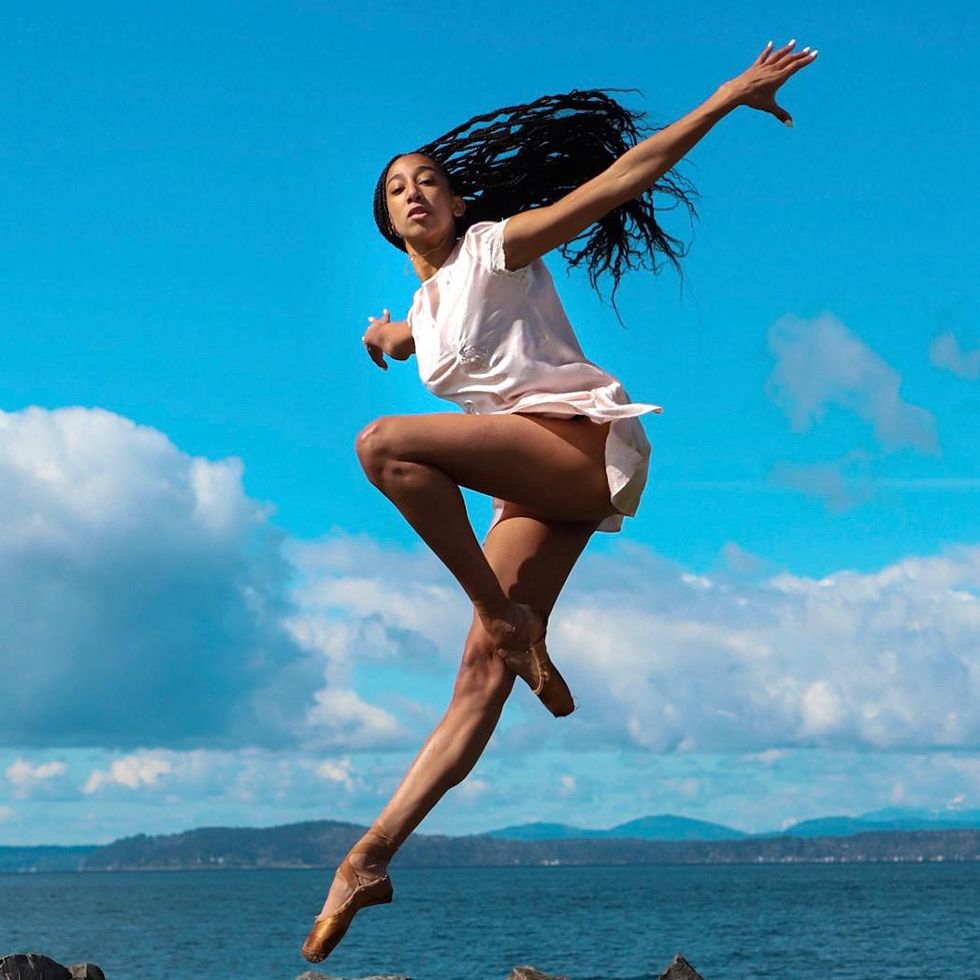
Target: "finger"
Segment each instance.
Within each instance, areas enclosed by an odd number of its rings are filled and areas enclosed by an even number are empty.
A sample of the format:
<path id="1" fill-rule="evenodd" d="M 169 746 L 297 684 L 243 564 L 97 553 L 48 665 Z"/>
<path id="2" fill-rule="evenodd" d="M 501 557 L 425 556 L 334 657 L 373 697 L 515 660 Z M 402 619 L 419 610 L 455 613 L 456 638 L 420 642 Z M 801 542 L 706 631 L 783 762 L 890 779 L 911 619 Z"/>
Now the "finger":
<path id="1" fill-rule="evenodd" d="M 768 59 L 767 63 L 769 66 L 780 67 L 790 55 L 796 42 L 794 37 L 782 47 L 773 53 L 772 57 Z"/>
<path id="2" fill-rule="evenodd" d="M 773 42 L 769 40 L 758 56 L 754 63 L 756 65 L 764 63 L 773 46 Z"/>
<path id="3" fill-rule="evenodd" d="M 792 59 L 792 62 L 784 67 L 784 75 L 780 84 L 792 75 L 804 67 L 813 62 L 817 54 L 816 50 L 811 51 L 807 51 L 806 54 L 800 53 L 801 57 Z"/>
<path id="4" fill-rule="evenodd" d="M 387 370 L 387 364 L 384 358 L 383 351 L 379 348 L 372 345 L 367 345 L 368 352 L 372 360 L 382 369 Z"/>
<path id="5" fill-rule="evenodd" d="M 390 322 L 390 312 L 386 307 L 383 311 L 382 322 Z"/>
<path id="6" fill-rule="evenodd" d="M 806 48 L 805 52 L 800 52 L 796 53 L 776 67 L 777 74 L 775 80 L 775 85 L 777 89 L 784 84 L 786 80 L 802 68 L 811 63 L 814 59 L 815 53 Z"/>
<path id="7" fill-rule="evenodd" d="M 789 113 L 783 108 L 775 103 L 773 103 L 769 110 L 773 115 L 787 126 L 791 128 L 793 127 L 793 122 Z"/>

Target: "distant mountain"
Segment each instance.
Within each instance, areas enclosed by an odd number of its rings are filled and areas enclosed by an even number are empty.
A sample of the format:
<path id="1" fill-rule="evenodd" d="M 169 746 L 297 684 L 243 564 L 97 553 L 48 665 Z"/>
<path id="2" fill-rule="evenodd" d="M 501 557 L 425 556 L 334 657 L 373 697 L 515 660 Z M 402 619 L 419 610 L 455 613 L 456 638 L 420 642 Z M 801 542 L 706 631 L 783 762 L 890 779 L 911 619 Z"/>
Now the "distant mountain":
<path id="1" fill-rule="evenodd" d="M 980 827 L 980 810 L 961 810 L 950 808 L 935 810 L 890 807 L 861 815 L 860 819 L 869 821 L 893 824 L 905 822 L 919 822 L 954 827 Z"/>
<path id="2" fill-rule="evenodd" d="M 980 829 L 980 811 L 932 811 L 890 808 L 858 816 L 831 816 L 802 821 L 780 831 L 770 831 L 751 835 L 724 825 L 668 814 L 642 817 L 607 829 L 589 829 L 558 823 L 538 822 L 506 827 L 488 832 L 487 836 L 511 841 L 549 841 L 587 839 L 621 840 L 630 838 L 655 841 L 711 841 L 734 840 L 750 837 L 786 836 L 791 837 L 835 837 L 874 832 L 949 830 L 969 828 Z"/>
<path id="3" fill-rule="evenodd" d="M 611 838 L 637 838 L 647 840 L 701 840 L 705 841 L 738 839 L 748 836 L 743 832 L 720 824 L 672 815 L 657 815 L 644 817 L 618 825 L 605 832 L 604 836 Z"/>
<path id="4" fill-rule="evenodd" d="M 786 836 L 805 837 L 846 836 L 862 833 L 901 831 L 934 831 L 973 828 L 980 828 L 980 811 L 946 811 L 936 814 L 920 811 L 884 810 L 858 817 L 835 816 L 803 821 L 785 829 L 782 834 Z"/>
<path id="5" fill-rule="evenodd" d="M 573 826 L 555 823 L 536 822 L 526 824 L 511 826 L 487 832 L 484 836 L 520 841 L 549 840 L 560 840 L 580 838 L 592 838 L 603 835 L 604 831 L 589 830 Z"/>
<path id="6" fill-rule="evenodd" d="M 639 818 L 607 829 L 585 829 L 557 823 L 532 823 L 508 827 L 488 832 L 488 836 L 510 840 L 521 841 L 566 840 L 573 839 L 632 839 L 669 841 L 702 840 L 731 840 L 748 836 L 743 832 L 718 824 L 672 815 L 658 815 Z"/>

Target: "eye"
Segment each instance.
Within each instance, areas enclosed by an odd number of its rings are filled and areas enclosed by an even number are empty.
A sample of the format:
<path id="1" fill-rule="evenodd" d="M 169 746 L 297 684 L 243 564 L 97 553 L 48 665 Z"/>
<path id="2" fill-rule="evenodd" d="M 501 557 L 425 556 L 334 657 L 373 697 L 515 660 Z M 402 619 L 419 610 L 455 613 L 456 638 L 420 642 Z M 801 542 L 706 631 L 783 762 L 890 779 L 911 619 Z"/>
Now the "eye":
<path id="1" fill-rule="evenodd" d="M 392 196 L 396 196 L 401 193 L 403 189 L 400 185 L 396 187 L 390 188 L 389 192 Z"/>

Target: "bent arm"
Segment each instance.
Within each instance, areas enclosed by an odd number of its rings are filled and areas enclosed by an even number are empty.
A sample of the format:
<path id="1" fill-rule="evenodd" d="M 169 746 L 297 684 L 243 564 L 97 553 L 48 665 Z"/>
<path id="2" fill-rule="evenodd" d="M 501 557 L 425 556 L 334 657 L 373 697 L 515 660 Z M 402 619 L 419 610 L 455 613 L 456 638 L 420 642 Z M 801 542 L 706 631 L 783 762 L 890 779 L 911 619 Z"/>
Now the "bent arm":
<path id="1" fill-rule="evenodd" d="M 604 171 L 551 205 L 519 213 L 509 219 L 504 231 L 504 251 L 508 270 L 520 268 L 551 250 L 572 240 L 588 227 L 616 208 L 648 190 L 709 132 L 712 127 L 739 104 L 739 100 L 727 85 L 722 85 L 709 99 L 677 121 L 632 147 Z"/>
<path id="2" fill-rule="evenodd" d="M 415 344 L 408 321 L 397 321 L 386 324 L 385 335 L 386 346 L 384 348 L 385 352 L 394 359 L 402 361 L 408 359 L 415 351 Z"/>

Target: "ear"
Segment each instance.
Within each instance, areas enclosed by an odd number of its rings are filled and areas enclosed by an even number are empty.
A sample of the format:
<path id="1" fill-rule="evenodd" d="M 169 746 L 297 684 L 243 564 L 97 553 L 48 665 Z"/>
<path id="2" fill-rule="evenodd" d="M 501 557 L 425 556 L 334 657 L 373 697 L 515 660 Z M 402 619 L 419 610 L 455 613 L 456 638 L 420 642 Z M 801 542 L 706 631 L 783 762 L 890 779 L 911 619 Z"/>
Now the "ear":
<path id="1" fill-rule="evenodd" d="M 455 218 L 461 218 L 467 209 L 467 204 L 463 198 L 454 195 L 453 198 L 452 213 Z"/>

